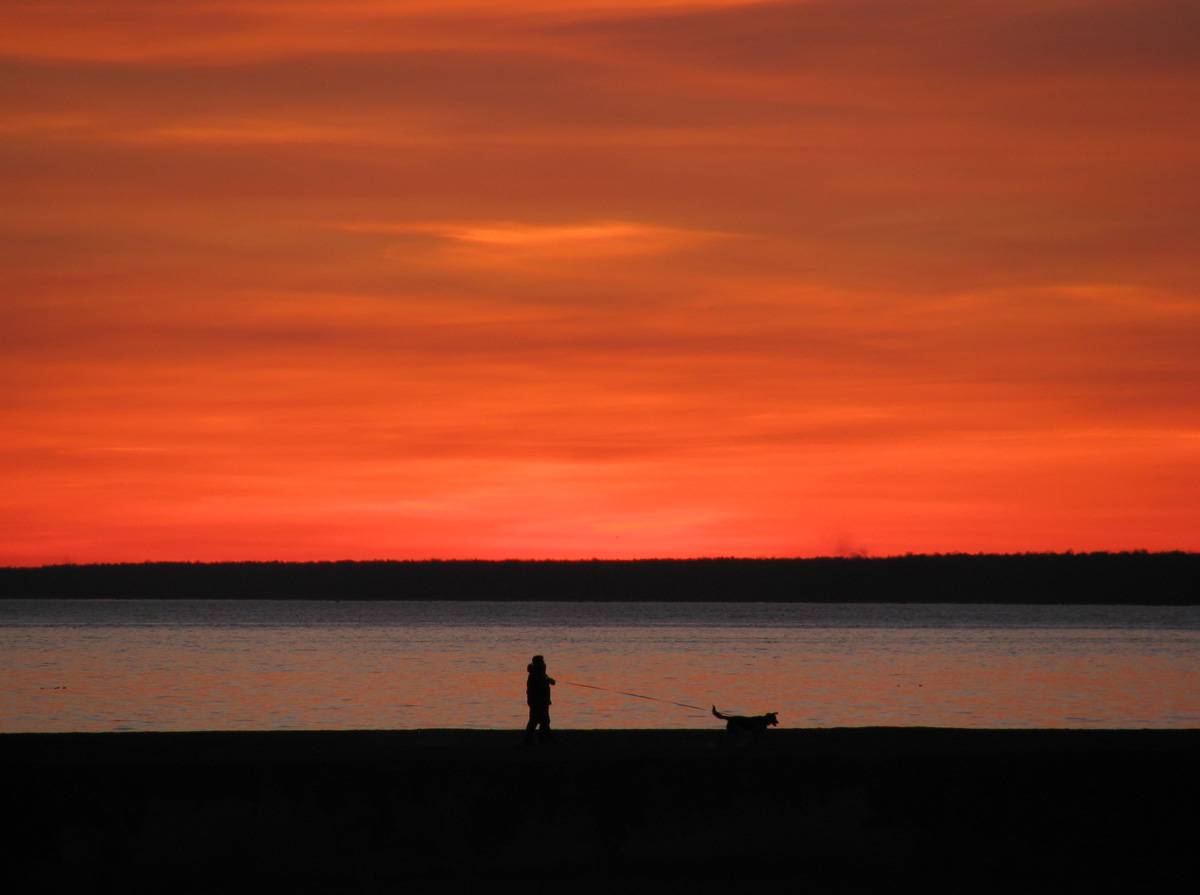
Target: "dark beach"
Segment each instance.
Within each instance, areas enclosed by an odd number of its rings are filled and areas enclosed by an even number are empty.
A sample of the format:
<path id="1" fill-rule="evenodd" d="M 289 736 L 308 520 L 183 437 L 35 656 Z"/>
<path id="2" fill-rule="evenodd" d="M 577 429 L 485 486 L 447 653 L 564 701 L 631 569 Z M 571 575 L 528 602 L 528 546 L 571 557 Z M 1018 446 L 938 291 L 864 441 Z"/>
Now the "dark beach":
<path id="1" fill-rule="evenodd" d="M 437 888 L 485 888 L 503 882 L 574 891 L 629 889 L 811 886 L 820 891 L 854 891 L 866 886 L 910 884 L 969 891 L 1060 888 L 1116 882 L 1148 891 L 1183 888 L 1199 868 L 1200 730 L 981 730 L 865 728 L 770 730 L 763 740 L 730 740 L 723 731 L 563 730 L 554 746 L 523 747 L 520 731 L 415 730 L 411 731 L 10 734 L 0 736 L 6 815 L 10 822 L 8 874 L 24 891 L 96 886 L 106 879 L 125 887 L 383 890 L 425 881 Z"/>

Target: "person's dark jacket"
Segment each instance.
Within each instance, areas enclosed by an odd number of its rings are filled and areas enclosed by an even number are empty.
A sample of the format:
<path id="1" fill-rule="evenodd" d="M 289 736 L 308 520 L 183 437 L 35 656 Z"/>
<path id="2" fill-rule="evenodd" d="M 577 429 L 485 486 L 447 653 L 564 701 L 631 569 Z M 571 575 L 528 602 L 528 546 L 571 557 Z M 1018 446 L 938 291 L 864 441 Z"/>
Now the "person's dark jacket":
<path id="1" fill-rule="evenodd" d="M 527 705 L 532 706 L 547 706 L 551 704 L 551 685 L 555 682 L 546 673 L 544 667 L 536 667 L 531 664 L 528 668 L 529 674 L 527 680 Z"/>

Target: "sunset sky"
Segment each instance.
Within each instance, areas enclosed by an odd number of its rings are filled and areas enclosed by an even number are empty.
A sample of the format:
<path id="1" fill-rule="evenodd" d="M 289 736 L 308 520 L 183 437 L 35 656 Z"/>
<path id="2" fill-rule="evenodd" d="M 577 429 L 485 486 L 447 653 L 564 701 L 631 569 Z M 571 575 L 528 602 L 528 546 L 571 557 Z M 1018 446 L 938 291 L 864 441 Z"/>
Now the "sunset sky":
<path id="1" fill-rule="evenodd" d="M 0 0 L 0 564 L 162 560 L 752 556 L 1200 548 L 1200 4 L 1192 0 L 830 0 L 761 3 L 732 0 Z"/>

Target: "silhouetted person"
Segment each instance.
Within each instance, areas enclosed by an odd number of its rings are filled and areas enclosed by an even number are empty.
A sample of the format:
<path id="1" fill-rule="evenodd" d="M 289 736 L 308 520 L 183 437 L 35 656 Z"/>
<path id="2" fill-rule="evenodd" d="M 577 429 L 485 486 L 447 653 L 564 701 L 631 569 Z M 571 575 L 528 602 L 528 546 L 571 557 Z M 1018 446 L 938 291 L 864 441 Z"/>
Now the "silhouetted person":
<path id="1" fill-rule="evenodd" d="M 550 728 L 549 707 L 551 703 L 551 688 L 555 683 L 554 679 L 549 677 L 546 672 L 546 664 L 542 655 L 535 655 L 528 667 L 527 690 L 527 703 L 530 710 L 525 739 L 525 745 L 533 744 L 534 730 L 538 727 L 538 742 L 551 744 L 554 740 Z"/>

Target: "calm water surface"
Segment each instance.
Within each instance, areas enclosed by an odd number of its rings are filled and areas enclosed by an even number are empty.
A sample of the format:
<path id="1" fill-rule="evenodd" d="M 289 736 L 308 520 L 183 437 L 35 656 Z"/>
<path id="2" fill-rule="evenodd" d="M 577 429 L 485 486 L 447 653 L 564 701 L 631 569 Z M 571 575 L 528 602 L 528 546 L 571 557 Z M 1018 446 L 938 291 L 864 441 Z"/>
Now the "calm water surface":
<path id="1" fill-rule="evenodd" d="M 1138 727 L 1200 727 L 1200 608 L 792 604 L 110 601 L 0 601 L 0 732 L 236 729 L 511 728 L 524 726 L 524 667 L 533 653 L 545 653 L 556 686 L 552 714 L 555 726 L 585 728 L 711 728 L 710 703 L 730 712 L 778 711 L 783 726 Z"/>

